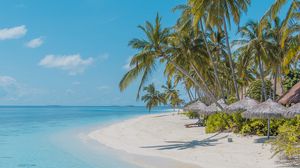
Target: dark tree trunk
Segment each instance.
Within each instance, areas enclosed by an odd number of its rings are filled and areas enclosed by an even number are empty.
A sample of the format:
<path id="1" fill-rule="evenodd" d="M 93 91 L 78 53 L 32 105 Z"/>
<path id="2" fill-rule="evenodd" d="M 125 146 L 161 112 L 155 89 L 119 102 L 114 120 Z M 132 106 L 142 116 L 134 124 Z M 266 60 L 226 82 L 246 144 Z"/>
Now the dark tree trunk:
<path id="1" fill-rule="evenodd" d="M 273 95 L 273 99 L 275 102 L 276 98 L 277 86 L 277 80 L 279 68 L 277 66 L 275 71 L 274 78 L 274 84 Z"/>
<path id="2" fill-rule="evenodd" d="M 229 57 L 229 61 L 230 65 L 231 73 L 234 85 L 236 96 L 237 99 L 240 100 L 239 94 L 237 81 L 235 73 L 235 70 L 232 57 L 231 49 L 230 47 L 228 34 L 227 29 L 226 20 L 224 15 L 223 17 L 223 21 L 225 34 L 226 40 L 226 44 Z"/>
<path id="3" fill-rule="evenodd" d="M 223 88 L 221 85 L 219 78 L 217 65 L 216 64 L 215 59 L 209 48 L 209 47 L 205 34 L 205 30 L 203 25 L 202 18 L 200 21 L 200 25 L 203 37 L 207 51 L 208 54 L 213 66 L 214 74 L 217 85 L 221 91 L 222 98 L 225 100 L 225 96 Z"/>
<path id="4" fill-rule="evenodd" d="M 262 96 L 263 100 L 267 100 L 266 86 L 264 78 L 264 72 L 262 62 L 261 57 L 262 56 L 258 55 L 259 69 L 262 82 L 262 92 L 263 98 Z"/>

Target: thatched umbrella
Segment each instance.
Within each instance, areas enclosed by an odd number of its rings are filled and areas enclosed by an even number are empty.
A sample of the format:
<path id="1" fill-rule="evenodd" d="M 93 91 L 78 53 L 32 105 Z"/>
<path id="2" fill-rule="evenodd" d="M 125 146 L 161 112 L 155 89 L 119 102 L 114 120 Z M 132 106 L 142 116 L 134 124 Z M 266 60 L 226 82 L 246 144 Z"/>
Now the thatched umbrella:
<path id="1" fill-rule="evenodd" d="M 300 103 L 299 103 L 297 104 L 296 104 L 292 106 L 289 108 L 288 107 L 288 111 L 285 116 L 289 118 L 292 118 L 296 116 L 296 115 L 300 115 Z"/>
<path id="2" fill-rule="evenodd" d="M 207 108 L 207 106 L 205 104 L 198 100 L 198 101 L 195 102 L 185 107 L 184 110 L 189 110 L 194 111 L 201 110 Z"/>
<path id="3" fill-rule="evenodd" d="M 206 108 L 205 112 L 203 113 L 207 114 L 205 115 L 212 114 L 222 111 L 223 110 L 219 107 L 218 107 L 216 103 L 214 103 L 212 104 Z M 228 106 L 223 99 L 220 99 L 218 102 L 224 109 Z"/>
<path id="4" fill-rule="evenodd" d="M 280 104 L 273 101 L 273 100 L 270 99 L 266 101 L 251 108 L 246 111 L 247 112 L 242 113 L 242 116 L 246 118 L 257 118 L 268 119 L 268 140 L 270 136 L 270 119 L 273 118 L 280 118 L 284 116 L 287 112 L 287 108 L 286 108 Z"/>
<path id="5" fill-rule="evenodd" d="M 246 98 L 234 103 L 230 105 L 226 108 L 225 109 L 226 112 L 229 113 L 240 111 L 244 111 L 248 110 L 253 107 L 257 105 L 259 103 L 255 100 L 247 97 Z"/>

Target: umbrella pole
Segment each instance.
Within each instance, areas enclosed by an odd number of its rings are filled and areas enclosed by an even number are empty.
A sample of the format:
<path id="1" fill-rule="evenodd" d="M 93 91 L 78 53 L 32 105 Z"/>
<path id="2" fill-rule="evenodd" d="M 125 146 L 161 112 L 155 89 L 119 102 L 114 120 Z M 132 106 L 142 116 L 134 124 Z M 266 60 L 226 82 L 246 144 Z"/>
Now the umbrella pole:
<path id="1" fill-rule="evenodd" d="M 270 118 L 268 116 L 268 131 L 267 134 L 269 140 L 270 137 Z"/>

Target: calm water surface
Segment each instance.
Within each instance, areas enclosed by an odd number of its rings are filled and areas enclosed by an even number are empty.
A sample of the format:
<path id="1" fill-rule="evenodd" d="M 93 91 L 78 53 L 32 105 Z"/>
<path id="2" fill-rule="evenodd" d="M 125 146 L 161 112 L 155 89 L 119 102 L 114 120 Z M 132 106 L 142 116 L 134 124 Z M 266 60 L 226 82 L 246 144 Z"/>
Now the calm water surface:
<path id="1" fill-rule="evenodd" d="M 122 160 L 119 156 L 113 153 L 104 147 L 90 140 L 86 139 L 86 134 L 93 128 L 109 124 L 140 115 L 149 113 L 144 107 L 0 107 L 0 168 L 136 168 L 136 166 L 131 165 Z M 155 114 L 166 110 L 166 108 L 154 109 Z"/>

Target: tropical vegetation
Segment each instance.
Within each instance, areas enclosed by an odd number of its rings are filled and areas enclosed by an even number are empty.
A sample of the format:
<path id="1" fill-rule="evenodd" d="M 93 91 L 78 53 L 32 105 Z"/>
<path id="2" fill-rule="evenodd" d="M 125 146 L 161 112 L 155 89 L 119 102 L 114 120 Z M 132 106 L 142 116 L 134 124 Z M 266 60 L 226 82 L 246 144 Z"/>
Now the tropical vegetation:
<path id="1" fill-rule="evenodd" d="M 119 84 L 120 90 L 124 90 L 135 81 L 139 80 L 139 86 L 137 90 L 137 99 L 140 99 L 140 95 L 145 92 L 141 99 L 146 102 L 147 107 L 151 109 L 156 106 L 168 103 L 175 108 L 183 103 L 175 86 L 182 85 L 190 101 L 200 100 L 207 104 L 215 103 L 222 109 L 224 108 L 216 101 L 222 98 L 231 103 L 247 96 L 251 97 L 259 101 L 263 101 L 270 98 L 274 100 L 285 91 L 299 81 L 300 63 L 300 0 L 275 0 L 272 6 L 262 15 L 260 20 L 251 20 L 244 25 L 240 25 L 241 16 L 245 15 L 250 4 L 250 0 L 222 0 L 217 1 L 207 0 L 188 0 L 186 4 L 175 6 L 173 11 L 182 13 L 173 27 L 163 27 L 162 18 L 158 13 L 154 22 L 146 21 L 144 25 L 138 27 L 145 35 L 141 38 L 133 38 L 128 45 L 136 51 L 130 62 L 130 70 L 124 75 Z M 220 113 L 208 117 L 206 121 L 207 132 L 213 132 L 228 129 L 245 134 L 265 134 L 266 122 L 262 120 L 249 120 L 243 119 L 238 115 L 234 116 Z M 275 152 L 283 152 L 289 157 L 299 156 L 299 128 L 299 117 L 297 122 L 283 121 L 271 121 L 271 133 L 279 138 L 273 143 Z M 155 89 L 154 84 L 147 86 L 148 81 L 158 65 L 164 68 L 164 74 L 168 83 L 162 88 L 166 93 L 161 93 Z M 238 30 L 235 38 L 229 36 L 229 28 L 234 25 L 238 25 Z M 279 15 L 280 10 L 287 6 L 287 13 Z"/>

